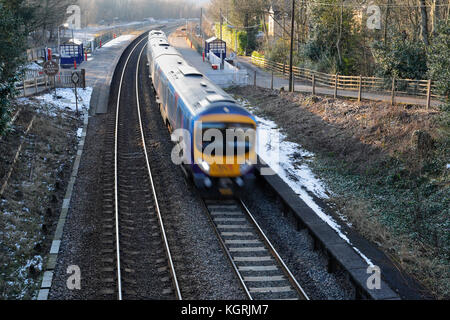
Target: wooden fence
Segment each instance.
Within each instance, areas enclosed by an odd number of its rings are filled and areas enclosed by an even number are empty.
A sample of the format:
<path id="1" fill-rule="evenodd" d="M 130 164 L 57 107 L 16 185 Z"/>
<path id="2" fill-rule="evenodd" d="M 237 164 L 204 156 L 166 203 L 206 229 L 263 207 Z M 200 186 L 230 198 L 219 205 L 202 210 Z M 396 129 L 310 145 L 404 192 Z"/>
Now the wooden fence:
<path id="1" fill-rule="evenodd" d="M 374 77 L 352 76 L 344 76 L 337 74 L 328 74 L 304 68 L 293 67 L 294 78 L 310 82 L 312 86 L 312 91 L 315 95 L 316 86 L 320 85 L 334 89 L 334 96 L 336 97 L 339 90 L 358 91 L 358 101 L 361 101 L 363 92 L 373 92 L 389 94 L 393 105 L 395 101 L 395 97 L 401 95 L 417 97 L 423 97 L 427 98 L 427 108 L 429 108 L 432 98 L 443 99 L 443 97 L 434 93 L 436 90 L 436 84 L 430 80 L 396 79 L 387 79 Z M 273 71 L 284 76 L 289 76 L 289 65 L 275 62 L 260 57 L 252 56 L 251 60 L 253 64 L 259 67 Z"/>
<path id="2" fill-rule="evenodd" d="M 35 94 L 53 88 L 69 88 L 74 87 L 71 79 L 73 71 L 71 70 L 61 70 L 60 73 L 53 77 L 46 76 L 42 71 L 34 70 L 26 70 L 23 74 L 21 82 L 16 83 L 16 89 L 22 91 L 22 96 L 24 97 Z M 81 69 L 78 73 L 80 77 L 80 88 L 86 88 L 86 74 L 85 69 Z"/>

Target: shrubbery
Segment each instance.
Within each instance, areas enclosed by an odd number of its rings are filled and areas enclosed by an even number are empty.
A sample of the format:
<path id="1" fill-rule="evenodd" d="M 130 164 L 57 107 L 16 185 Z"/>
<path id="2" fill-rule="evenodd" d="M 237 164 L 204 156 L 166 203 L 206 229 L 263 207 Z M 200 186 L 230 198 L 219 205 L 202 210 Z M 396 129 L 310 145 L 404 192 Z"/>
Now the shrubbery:
<path id="1" fill-rule="evenodd" d="M 15 93 L 14 84 L 16 80 L 16 73 L 17 69 L 23 62 L 23 53 L 25 49 L 25 30 L 21 18 L 11 11 L 8 7 L 4 5 L 3 1 L 0 1 L 0 86 L 0 135 L 4 134 L 7 124 L 10 119 L 10 101 Z"/>
<path id="2" fill-rule="evenodd" d="M 450 22 L 447 22 L 440 25 L 430 48 L 429 46 L 427 63 L 428 67 L 428 77 L 437 82 L 437 87 L 441 95 L 447 97 L 447 101 L 449 104 L 450 88 Z"/>
<path id="3" fill-rule="evenodd" d="M 375 42 L 372 47 L 372 50 L 375 57 L 378 68 L 378 76 L 385 78 L 417 79 L 422 79 L 426 78 L 427 70 L 427 60 L 426 49 L 422 42 L 417 42 L 409 40 L 401 36 L 397 36 L 390 41 L 388 45 L 379 42 Z"/>

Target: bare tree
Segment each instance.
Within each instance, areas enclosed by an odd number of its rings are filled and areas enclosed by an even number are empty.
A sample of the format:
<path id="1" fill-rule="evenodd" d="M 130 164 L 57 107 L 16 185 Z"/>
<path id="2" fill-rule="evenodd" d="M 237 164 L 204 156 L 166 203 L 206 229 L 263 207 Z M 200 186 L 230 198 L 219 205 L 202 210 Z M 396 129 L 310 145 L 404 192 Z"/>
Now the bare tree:
<path id="1" fill-rule="evenodd" d="M 419 1 L 421 16 L 421 36 L 424 43 L 427 47 L 429 44 L 428 23 L 428 19 L 426 3 L 425 0 L 417 0 Z"/>

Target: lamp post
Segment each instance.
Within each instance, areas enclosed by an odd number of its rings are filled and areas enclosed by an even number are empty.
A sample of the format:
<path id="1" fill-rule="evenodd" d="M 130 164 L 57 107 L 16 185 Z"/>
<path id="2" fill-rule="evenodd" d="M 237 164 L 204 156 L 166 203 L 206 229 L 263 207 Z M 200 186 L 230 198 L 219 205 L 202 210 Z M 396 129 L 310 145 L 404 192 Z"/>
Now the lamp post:
<path id="1" fill-rule="evenodd" d="M 294 85 L 293 66 L 293 54 L 294 34 L 295 12 L 295 0 L 292 0 L 292 4 L 291 23 L 291 35 L 290 52 L 290 56 L 289 75 L 289 92 L 293 92 L 294 90 Z"/>
<path id="2" fill-rule="evenodd" d="M 60 29 L 61 27 L 68 28 L 68 24 L 66 22 L 65 24 L 59 25 L 58 28 L 58 55 L 59 55 L 58 60 L 59 68 L 60 66 L 61 57 L 60 40 Z"/>

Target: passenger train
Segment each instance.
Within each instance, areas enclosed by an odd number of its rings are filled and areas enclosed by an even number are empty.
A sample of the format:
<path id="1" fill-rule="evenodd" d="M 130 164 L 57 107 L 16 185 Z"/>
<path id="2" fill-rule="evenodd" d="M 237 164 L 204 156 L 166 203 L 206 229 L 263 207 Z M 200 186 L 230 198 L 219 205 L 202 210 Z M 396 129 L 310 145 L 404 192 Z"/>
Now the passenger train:
<path id="1" fill-rule="evenodd" d="M 233 195 L 243 188 L 247 187 L 254 179 L 254 166 L 256 162 L 256 132 L 257 122 L 253 115 L 239 105 L 234 99 L 197 70 L 186 62 L 178 51 L 170 45 L 164 31 L 154 30 L 149 33 L 147 53 L 151 77 L 162 117 L 170 132 L 183 132 L 182 139 L 184 146 L 181 164 L 186 175 L 193 179 L 196 187 L 210 194 Z M 212 147 L 221 145 L 222 150 Z M 226 136 L 230 132 L 237 136 Z M 236 132 L 240 133 L 239 139 Z"/>

